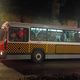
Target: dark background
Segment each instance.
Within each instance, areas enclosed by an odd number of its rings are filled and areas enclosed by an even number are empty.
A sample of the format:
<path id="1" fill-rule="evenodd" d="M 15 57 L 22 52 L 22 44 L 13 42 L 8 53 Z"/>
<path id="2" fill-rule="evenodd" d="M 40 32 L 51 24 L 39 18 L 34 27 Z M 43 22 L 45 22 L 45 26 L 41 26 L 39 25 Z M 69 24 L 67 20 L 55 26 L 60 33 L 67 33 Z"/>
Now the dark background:
<path id="1" fill-rule="evenodd" d="M 41 17 L 45 18 L 52 19 L 55 17 L 58 19 L 66 20 L 68 19 L 72 19 L 79 20 L 80 16 L 80 0 L 4 0 L 0 0 L 0 8 L 4 13 L 8 13 L 10 17 L 10 15 L 11 14 L 15 14 L 16 16 L 20 16 L 22 18 L 26 16 L 29 17 L 29 16 L 31 17 L 35 17 L 33 18 L 37 17 Z M 58 4 L 59 5 L 58 7 L 54 6 Z M 58 11 L 58 14 L 55 12 Z M 2 12 L 1 16 L 3 14 Z M 5 15 L 3 16 L 4 18 L 5 16 Z M 14 15 L 11 16 L 11 17 L 14 16 Z M 56 3 L 54 2 L 56 1 Z M 0 17 L 2 18 L 2 16 Z"/>
<path id="2" fill-rule="evenodd" d="M 17 13 L 24 15 L 27 15 L 38 16 L 36 15 L 41 16 L 52 16 L 52 7 L 54 2 L 53 1 L 55 0 L 15 0 L 11 1 L 11 3 L 10 8 L 12 6 L 13 7 L 17 7 L 15 9 Z M 57 0 L 58 3 L 60 3 L 60 9 L 59 7 L 60 11 L 59 9 L 60 13 L 59 11 L 59 17 L 64 18 L 74 18 L 78 17 L 76 18 L 80 17 L 80 0 Z"/>

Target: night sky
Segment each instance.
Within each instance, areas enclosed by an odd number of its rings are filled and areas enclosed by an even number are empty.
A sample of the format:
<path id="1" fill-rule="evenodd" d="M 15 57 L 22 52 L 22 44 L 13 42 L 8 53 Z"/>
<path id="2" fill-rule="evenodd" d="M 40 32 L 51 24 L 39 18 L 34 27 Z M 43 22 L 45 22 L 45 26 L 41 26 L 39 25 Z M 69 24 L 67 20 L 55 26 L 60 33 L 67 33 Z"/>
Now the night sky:
<path id="1" fill-rule="evenodd" d="M 51 5 L 52 7 L 51 3 L 52 5 L 52 0 L 13 0 L 15 1 L 11 1 L 11 7 L 12 5 L 14 10 L 14 7 L 18 7 L 15 9 L 19 12 L 18 13 L 25 15 L 29 15 L 36 16 L 41 15 L 45 16 L 46 15 L 47 16 L 51 14 Z"/>
<path id="2" fill-rule="evenodd" d="M 24 15 L 39 16 L 44 16 L 42 17 L 46 16 L 50 16 L 51 18 L 52 14 L 52 1 L 54 0 L 10 0 L 10 2 L 9 6 L 11 9 L 13 11 L 19 14 L 20 15 Z M 60 4 L 60 9 L 59 18 L 66 18 L 64 19 L 69 18 L 79 18 L 80 16 L 80 0 L 58 0 L 58 1 L 61 5 Z"/>
<path id="3" fill-rule="evenodd" d="M 79 18 L 80 18 L 80 0 L 62 0 L 62 2 L 64 2 L 61 7 L 60 9 L 60 13 L 63 18 L 74 18 L 72 19 L 76 18 L 74 19 Z"/>

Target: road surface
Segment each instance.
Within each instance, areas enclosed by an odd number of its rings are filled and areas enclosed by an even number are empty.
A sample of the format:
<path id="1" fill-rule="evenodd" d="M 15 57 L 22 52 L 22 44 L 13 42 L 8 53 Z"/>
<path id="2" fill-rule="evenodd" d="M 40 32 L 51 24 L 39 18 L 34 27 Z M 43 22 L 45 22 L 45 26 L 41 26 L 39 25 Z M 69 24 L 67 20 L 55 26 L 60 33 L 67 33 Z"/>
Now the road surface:
<path id="1" fill-rule="evenodd" d="M 1 61 L 0 66 L 0 78 L 4 77 L 1 75 L 4 75 L 7 79 L 8 77 L 11 78 L 13 77 L 14 78 L 18 76 L 18 77 L 22 77 L 32 75 L 40 76 L 40 77 L 44 75 L 51 76 L 53 76 L 57 74 L 58 76 L 61 75 L 69 75 L 76 74 L 80 75 L 80 60 L 49 60 L 42 62 L 44 63 L 38 64 L 32 63 L 32 62 L 27 60 L 23 60 L 17 61 L 19 60 L 15 60 L 7 61 L 9 60 L 5 61 L 3 61 L 5 60 Z M 23 79 L 21 80 L 25 80 L 27 79 Z M 7 80 L 6 78 L 5 80 Z"/>

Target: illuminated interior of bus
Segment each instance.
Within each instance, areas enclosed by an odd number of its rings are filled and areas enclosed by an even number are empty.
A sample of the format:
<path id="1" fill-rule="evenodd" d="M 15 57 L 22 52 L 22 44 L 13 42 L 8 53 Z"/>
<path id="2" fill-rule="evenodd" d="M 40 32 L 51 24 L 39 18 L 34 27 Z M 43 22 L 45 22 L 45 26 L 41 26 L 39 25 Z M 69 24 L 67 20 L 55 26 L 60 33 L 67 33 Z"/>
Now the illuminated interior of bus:
<path id="1" fill-rule="evenodd" d="M 31 40 L 34 41 L 48 41 L 61 42 L 80 42 L 80 31 L 74 30 L 67 30 L 59 29 L 55 29 L 47 28 L 49 29 L 45 28 L 37 28 L 33 27 L 35 28 L 31 28 L 31 33 L 30 31 L 31 35 Z"/>

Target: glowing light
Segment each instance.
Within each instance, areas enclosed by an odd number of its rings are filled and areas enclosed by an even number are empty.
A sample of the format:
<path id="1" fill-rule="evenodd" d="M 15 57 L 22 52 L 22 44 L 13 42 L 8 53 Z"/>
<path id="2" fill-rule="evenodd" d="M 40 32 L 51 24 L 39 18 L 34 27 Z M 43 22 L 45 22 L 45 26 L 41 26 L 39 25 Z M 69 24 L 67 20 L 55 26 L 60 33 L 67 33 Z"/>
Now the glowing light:
<path id="1" fill-rule="evenodd" d="M 0 55 L 3 55 L 3 52 L 1 50 Z"/>

